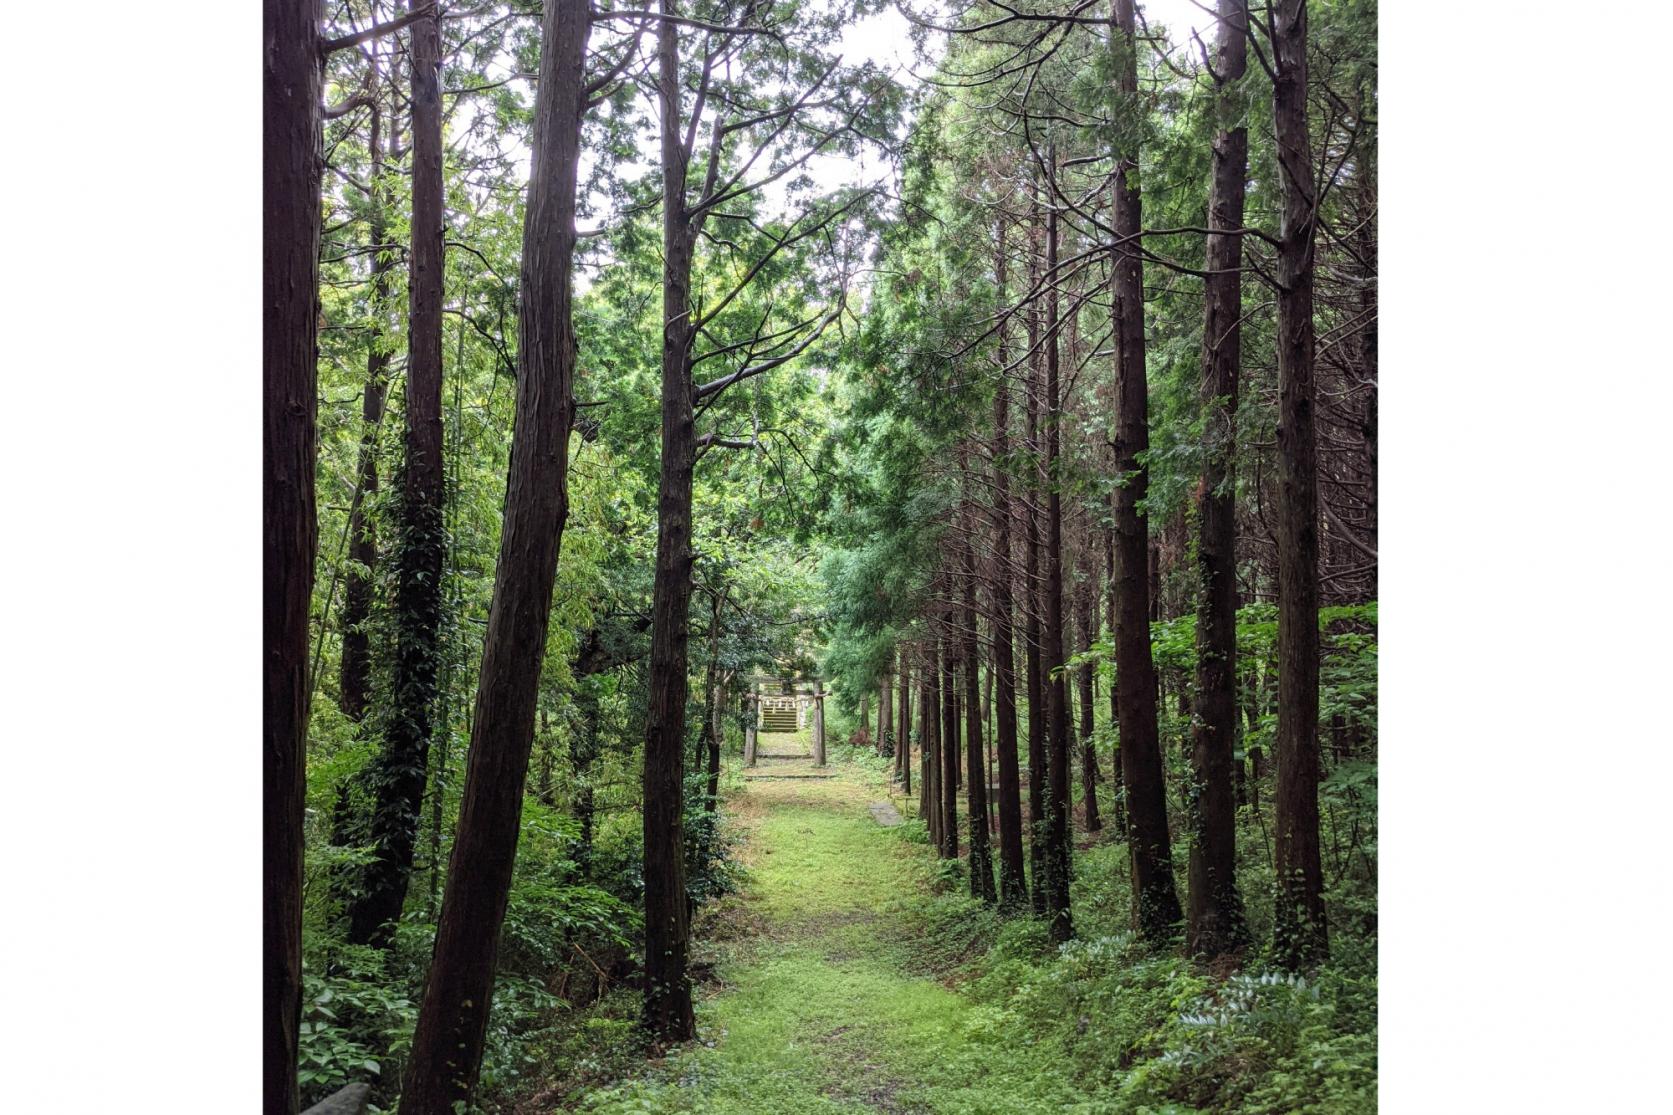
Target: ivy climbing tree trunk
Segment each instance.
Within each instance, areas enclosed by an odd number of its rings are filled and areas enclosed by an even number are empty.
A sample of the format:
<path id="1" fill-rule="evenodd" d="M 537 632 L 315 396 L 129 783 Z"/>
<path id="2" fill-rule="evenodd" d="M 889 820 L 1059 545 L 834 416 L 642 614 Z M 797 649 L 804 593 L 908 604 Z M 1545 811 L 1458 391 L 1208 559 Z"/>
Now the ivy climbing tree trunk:
<path id="1" fill-rule="evenodd" d="M 297 1073 L 302 979 L 301 962 L 309 621 L 317 542 L 314 478 L 316 445 L 317 307 L 322 150 L 321 79 L 318 40 L 321 12 L 319 0 L 263 0 L 263 639 L 263 1111 L 268 1115 L 294 1115 L 299 1106 Z"/>
<path id="2" fill-rule="evenodd" d="M 1148 413 L 1141 248 L 1142 220 L 1137 136 L 1123 136 L 1118 146 L 1113 193 L 1113 225 L 1118 244 L 1112 270 L 1116 347 L 1116 383 L 1114 545 L 1115 648 L 1122 761 L 1137 924 L 1143 936 L 1158 943 L 1170 938 L 1182 917 L 1173 875 L 1163 772 L 1158 733 L 1157 680 L 1151 653 L 1149 626 L 1151 607 L 1146 517 L 1141 509 L 1148 489 L 1148 470 L 1141 460 L 1148 451 Z M 1112 49 L 1116 52 L 1117 95 L 1129 104 L 1138 98 L 1134 0 L 1112 0 Z"/>
<path id="3" fill-rule="evenodd" d="M 1307 0 L 1279 0 L 1272 15 L 1274 62 L 1273 116 L 1280 166 L 1282 209 L 1277 266 L 1278 298 L 1279 448 L 1278 555 L 1279 575 L 1276 845 L 1277 900 L 1275 910 L 1274 949 L 1277 962 L 1291 969 L 1308 968 L 1328 955 L 1320 843 L 1318 792 L 1319 770 L 1318 493 L 1314 398 L 1314 244 L 1316 228 L 1316 196 L 1307 113 Z"/>
<path id="4" fill-rule="evenodd" d="M 427 0 L 409 0 L 409 11 L 429 10 L 410 24 L 412 127 L 412 197 L 406 397 L 406 428 L 401 537 L 397 559 L 395 672 L 393 706 L 383 749 L 373 773 L 374 804 L 369 829 L 374 852 L 363 879 L 362 892 L 349 909 L 351 943 L 388 946 L 402 910 L 411 873 L 426 780 L 434 703 L 438 692 L 445 552 L 442 375 L 442 318 L 444 239 L 439 19 Z"/>
<path id="5" fill-rule="evenodd" d="M 367 375 L 362 399 L 361 438 L 358 453 L 356 491 L 350 512 L 349 568 L 345 575 L 339 679 L 339 706 L 350 721 L 362 722 L 370 703 L 371 675 L 370 635 L 365 628 L 371 614 L 378 551 L 375 530 L 369 511 L 380 485 L 377 461 L 378 435 L 384 413 L 389 357 L 384 331 L 393 258 L 386 244 L 388 234 L 383 185 L 382 107 L 376 55 L 372 54 L 371 109 L 369 116 L 369 235 L 373 249 L 371 273 L 373 328 L 368 342 Z"/>
<path id="6" fill-rule="evenodd" d="M 567 474 L 576 350 L 572 318 L 576 196 L 585 95 L 584 68 L 589 25 L 587 0 L 547 0 L 543 16 L 542 49 L 521 267 L 517 397 L 499 554 L 472 725 L 468 766 L 438 927 L 401 1099 L 401 1115 L 448 1115 L 471 1100 L 479 1074 L 489 1017 L 498 947 L 512 879 L 555 577 L 568 509 Z"/>
<path id="7" fill-rule="evenodd" d="M 1232 484 L 1241 351 L 1241 235 L 1247 167 L 1247 129 L 1241 125 L 1236 91 L 1246 70 L 1247 0 L 1220 0 L 1215 59 L 1209 69 L 1215 82 L 1215 106 L 1222 123 L 1213 137 L 1204 288 L 1205 298 L 1201 393 L 1205 415 L 1202 476 L 1196 493 L 1197 543 L 1196 696 L 1192 727 L 1192 763 L 1195 786 L 1190 855 L 1186 943 L 1188 955 L 1218 956 L 1247 944 L 1248 932 L 1236 879 L 1236 794 L 1232 773 L 1237 726 L 1235 497 Z"/>

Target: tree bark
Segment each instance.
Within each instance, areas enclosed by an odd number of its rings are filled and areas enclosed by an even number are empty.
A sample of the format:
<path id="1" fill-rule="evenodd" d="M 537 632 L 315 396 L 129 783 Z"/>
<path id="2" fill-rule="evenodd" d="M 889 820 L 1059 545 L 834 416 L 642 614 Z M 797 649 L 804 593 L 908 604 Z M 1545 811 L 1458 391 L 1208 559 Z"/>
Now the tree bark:
<path id="1" fill-rule="evenodd" d="M 1046 800 L 1046 911 L 1049 937 L 1055 944 L 1069 940 L 1073 933 L 1070 910 L 1071 849 L 1070 836 L 1069 713 L 1064 662 L 1064 644 L 1061 480 L 1060 473 L 1059 326 L 1058 284 L 1055 279 L 1058 256 L 1058 219 L 1055 205 L 1047 210 L 1046 265 L 1048 274 L 1054 277 L 1047 287 L 1044 402 L 1046 419 L 1044 457 L 1047 489 L 1047 533 L 1045 551 L 1045 658 L 1043 665 L 1046 694 L 1048 738 L 1047 764 L 1049 776 Z M 1048 155 L 1049 172 L 1055 175 L 1056 158 L 1054 149 Z"/>
<path id="2" fill-rule="evenodd" d="M 974 549 L 977 522 L 973 506 L 967 499 L 964 506 L 963 584 L 964 694 L 967 765 L 966 797 L 969 822 L 969 864 L 971 895 L 991 905 L 997 901 L 989 836 L 988 777 L 983 758 L 984 745 L 980 711 L 980 663 L 976 605 L 976 562 Z M 969 478 L 968 463 L 961 448 L 960 473 Z"/>
<path id="3" fill-rule="evenodd" d="M 702 758 L 707 774 L 702 811 L 713 814 L 717 804 L 721 746 L 723 741 L 723 720 L 724 686 L 719 663 L 721 620 L 726 594 L 722 593 L 714 595 L 710 618 L 708 663 L 706 678 L 707 709 L 699 742 L 705 746 Z"/>
<path id="4" fill-rule="evenodd" d="M 911 761 L 912 755 L 911 738 L 912 716 L 911 666 L 905 648 L 901 648 L 900 661 L 899 723 L 897 745 L 898 769 L 902 783 L 903 793 L 911 795 Z"/>
<path id="5" fill-rule="evenodd" d="M 813 742 L 814 766 L 821 767 L 826 766 L 826 745 L 823 682 L 815 680 Z"/>
<path id="6" fill-rule="evenodd" d="M 1110 721 L 1114 732 L 1115 741 L 1112 766 L 1111 822 L 1119 838 L 1125 840 L 1128 836 L 1126 808 L 1126 790 L 1121 749 L 1119 710 L 1119 685 L 1113 678 L 1109 688 Z M 1106 540 L 1107 622 L 1113 635 L 1117 622 L 1117 606 L 1115 593 L 1114 536 L 1113 531 L 1107 531 Z"/>
<path id="7" fill-rule="evenodd" d="M 683 755 L 688 659 L 688 620 L 692 559 L 692 479 L 695 460 L 694 407 L 690 376 L 692 330 L 690 314 L 691 268 L 694 249 L 693 223 L 685 205 L 686 158 L 680 131 L 681 104 L 678 57 L 678 26 L 666 18 L 658 26 L 658 60 L 664 206 L 663 269 L 664 297 L 661 400 L 661 459 L 658 505 L 658 540 L 653 589 L 653 629 L 649 681 L 650 700 L 644 766 L 644 864 L 646 895 L 646 936 L 644 1026 L 653 1038 L 666 1042 L 685 1041 L 695 1035 L 695 1024 L 688 970 L 689 916 L 683 855 Z M 663 15 L 675 15 L 675 0 L 660 0 Z"/>
<path id="8" fill-rule="evenodd" d="M 1243 690 L 1246 739 L 1251 739 L 1260 728 L 1259 685 L 1255 666 L 1251 665 L 1243 670 Z M 1258 813 L 1260 809 L 1260 790 L 1265 771 L 1264 755 L 1261 746 L 1251 743 L 1247 746 L 1249 769 L 1249 776 L 1247 785 L 1249 807 Z"/>
<path id="9" fill-rule="evenodd" d="M 993 667 L 996 695 L 995 707 L 1000 857 L 999 900 L 1002 911 L 1016 913 L 1028 905 L 1024 863 L 1017 737 L 1016 685 L 1013 652 L 1014 634 L 1012 588 L 1013 576 L 1011 520 L 1013 512 L 1009 481 L 1010 463 L 1008 357 L 1005 329 L 998 334 L 998 362 L 1001 372 L 995 389 L 993 459 L 995 553 L 992 589 L 994 622 Z M 996 233 L 995 272 L 1001 305 L 1005 302 L 1006 264 L 1003 222 Z"/>
<path id="10" fill-rule="evenodd" d="M 1379 345 L 1377 301 L 1378 297 L 1376 263 L 1377 255 L 1375 178 L 1361 170 L 1356 191 L 1360 226 L 1358 249 L 1364 263 L 1359 299 L 1361 317 L 1364 322 L 1360 332 L 1360 358 L 1363 375 L 1368 388 L 1360 428 L 1364 443 L 1368 484 L 1366 519 L 1369 547 L 1375 552 L 1378 547 L 1378 359 Z M 1370 580 L 1370 600 L 1377 596 L 1377 569 L 1373 567 Z"/>
<path id="11" fill-rule="evenodd" d="M 1080 733 L 1082 782 L 1086 830 L 1090 833 L 1100 832 L 1102 826 L 1097 793 L 1098 769 L 1093 739 L 1095 730 L 1094 695 L 1094 668 L 1089 662 L 1076 671 L 1080 709 Z M 1089 652 L 1096 637 L 1096 599 L 1094 586 L 1089 583 L 1084 591 L 1078 592 L 1080 631 L 1079 647 L 1082 652 Z"/>
<path id="12" fill-rule="evenodd" d="M 1041 667 L 1041 620 L 1043 609 L 1040 581 L 1040 530 L 1032 494 L 1039 490 L 1040 456 L 1039 403 L 1041 388 L 1039 313 L 1032 307 L 1028 316 L 1029 352 L 1025 415 L 1026 454 L 1029 464 L 1029 493 L 1019 502 L 1024 541 L 1025 682 L 1028 705 L 1027 748 L 1029 768 L 1029 860 L 1031 872 L 1031 909 L 1036 918 L 1047 914 L 1046 881 L 1049 872 L 1045 797 L 1049 775 L 1045 741 L 1047 714 Z M 1031 243 L 1029 289 L 1039 286 L 1040 268 L 1038 243 Z M 1036 199 L 1031 241 L 1037 240 L 1043 225 Z"/>
<path id="13" fill-rule="evenodd" d="M 713 813 L 717 807 L 722 748 L 724 740 L 724 714 L 726 697 L 725 684 L 723 679 L 714 686 L 708 729 L 707 770 L 704 804 L 704 812 Z"/>
<path id="14" fill-rule="evenodd" d="M 1138 143 L 1129 141 L 1118 154 L 1113 203 L 1113 226 L 1120 244 L 1113 265 L 1112 293 L 1115 307 L 1116 389 L 1115 467 L 1118 480 L 1114 503 L 1116 624 L 1115 642 L 1121 746 L 1137 924 L 1143 936 L 1158 944 L 1169 939 L 1182 918 L 1172 868 L 1163 770 L 1158 735 L 1156 675 L 1151 655 L 1149 624 L 1151 613 L 1147 519 L 1141 510 L 1148 488 L 1148 470 L 1141 462 L 1148 449 L 1147 391 L 1142 270 L 1139 241 L 1142 228 Z M 1117 56 L 1118 94 L 1127 101 L 1137 97 L 1134 0 L 1112 0 L 1112 43 Z"/>
<path id="15" fill-rule="evenodd" d="M 388 233 L 381 180 L 383 175 L 382 108 L 378 90 L 377 58 L 374 54 L 368 149 L 370 158 L 369 239 L 376 248 L 371 264 L 372 316 L 375 323 L 368 346 L 366 382 L 362 400 L 362 429 L 358 453 L 356 492 L 350 509 L 349 538 L 350 567 L 345 574 L 345 599 L 341 615 L 342 643 L 339 666 L 339 706 L 349 719 L 360 724 L 370 704 L 371 676 L 370 636 L 366 628 L 371 612 L 378 550 L 375 529 L 368 510 L 380 486 L 377 462 L 378 434 L 384 413 L 389 354 L 385 348 L 384 327 L 393 259 L 384 247 Z"/>
<path id="16" fill-rule="evenodd" d="M 753 682 L 747 697 L 747 704 L 746 708 L 747 720 L 744 732 L 744 767 L 751 768 L 757 766 L 757 738 L 759 711 L 759 695 L 756 687 Z"/>
<path id="17" fill-rule="evenodd" d="M 489 1017 L 498 946 L 512 879 L 555 578 L 568 509 L 567 474 L 576 350 L 572 318 L 576 196 L 585 95 L 585 53 L 589 26 L 587 0 L 548 0 L 545 12 L 520 284 L 517 397 L 498 563 L 473 717 L 468 765 L 434 949 L 401 1098 L 401 1115 L 450 1115 L 456 1104 L 469 1104 L 478 1079 Z"/>
<path id="18" fill-rule="evenodd" d="M 375 856 L 364 877 L 361 897 L 349 907 L 349 939 L 356 944 L 388 945 L 406 898 L 424 795 L 441 654 L 442 586 L 446 546 L 444 506 L 442 323 L 444 231 L 439 19 L 433 9 L 410 24 L 412 127 L 412 197 L 406 397 L 406 433 L 400 549 L 397 564 L 394 708 L 373 779 L 375 798 L 369 829 Z M 409 0 L 410 11 L 423 10 L 427 0 Z"/>
<path id="19" fill-rule="evenodd" d="M 888 736 L 892 726 L 892 688 L 889 676 L 885 673 L 879 683 L 877 724 L 875 746 L 881 755 L 888 746 L 889 755 L 893 755 L 893 748 L 889 745 Z"/>
<path id="20" fill-rule="evenodd" d="M 1303 969 L 1322 961 L 1328 954 L 1319 831 L 1318 654 L 1318 509 L 1314 401 L 1314 335 L 1313 310 L 1315 214 L 1314 172 L 1307 118 L 1307 0 L 1279 0 L 1275 8 L 1273 113 L 1281 176 L 1282 210 L 1277 264 L 1278 292 L 1279 451 L 1278 552 L 1279 576 L 1279 693 L 1277 735 L 1275 959 L 1286 968 Z"/>
<path id="21" fill-rule="evenodd" d="M 943 859 L 957 859 L 959 852 L 957 797 L 959 758 L 958 670 L 957 649 L 950 637 L 943 645 L 940 664 L 941 731 L 938 749 L 940 761 L 940 849 Z"/>
<path id="22" fill-rule="evenodd" d="M 1236 879 L 1236 794 L 1233 773 L 1237 728 L 1236 583 L 1234 461 L 1241 350 L 1241 236 L 1229 231 L 1243 228 L 1248 136 L 1231 93 L 1246 71 L 1247 0 L 1219 0 L 1219 27 L 1213 72 L 1216 85 L 1216 107 L 1222 122 L 1213 139 L 1207 239 L 1201 394 L 1205 413 L 1202 475 L 1196 495 L 1197 538 L 1196 707 L 1191 722 L 1194 781 L 1186 937 L 1187 954 L 1213 958 L 1247 944 L 1249 936 Z"/>
<path id="23" fill-rule="evenodd" d="M 301 952 L 310 610 L 317 545 L 315 494 L 318 275 L 322 149 L 322 82 L 317 43 L 322 10 L 318 0 L 264 0 L 263 9 L 263 619 L 263 1111 L 268 1115 L 294 1115 L 299 1110 L 297 1059 L 301 1004 Z"/>
<path id="24" fill-rule="evenodd" d="M 920 813 L 926 820 L 932 842 L 939 852 L 941 848 L 941 822 L 939 758 L 939 686 L 940 682 L 937 647 L 932 638 L 925 641 L 922 670 L 920 717 L 921 750 Z"/>

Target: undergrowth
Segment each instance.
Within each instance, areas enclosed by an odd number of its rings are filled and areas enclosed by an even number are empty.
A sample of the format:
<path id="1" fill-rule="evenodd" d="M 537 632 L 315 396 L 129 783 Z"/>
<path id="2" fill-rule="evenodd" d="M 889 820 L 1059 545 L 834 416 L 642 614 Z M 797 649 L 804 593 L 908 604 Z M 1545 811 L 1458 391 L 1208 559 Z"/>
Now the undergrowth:
<path id="1" fill-rule="evenodd" d="M 1344 871 L 1331 891 L 1332 960 L 1306 977 L 1276 973 L 1259 950 L 1212 969 L 1147 945 L 1130 933 L 1126 848 L 1108 834 L 1078 855 L 1072 896 L 1076 939 L 1054 948 L 1034 918 L 1007 919 L 969 895 L 962 863 L 937 861 L 918 820 L 882 829 L 864 808 L 885 795 L 888 764 L 866 748 L 836 747 L 830 756 L 840 777 L 821 782 L 756 782 L 718 836 L 748 864 L 730 876 L 743 892 L 715 902 L 699 923 L 698 957 L 715 965 L 699 1005 L 699 1041 L 648 1063 L 635 1024 L 638 994 L 619 987 L 588 1008 L 561 1012 L 532 1046 L 551 1080 L 502 1109 L 519 1115 L 573 1109 L 608 1115 L 631 1112 L 778 1113 L 934 1112 L 961 1115 L 1058 1111 L 1089 1115 L 1355 1115 L 1376 1110 L 1376 1014 L 1374 883 Z M 1240 879 L 1257 941 L 1269 934 L 1271 873 L 1259 832 L 1241 833 Z"/>

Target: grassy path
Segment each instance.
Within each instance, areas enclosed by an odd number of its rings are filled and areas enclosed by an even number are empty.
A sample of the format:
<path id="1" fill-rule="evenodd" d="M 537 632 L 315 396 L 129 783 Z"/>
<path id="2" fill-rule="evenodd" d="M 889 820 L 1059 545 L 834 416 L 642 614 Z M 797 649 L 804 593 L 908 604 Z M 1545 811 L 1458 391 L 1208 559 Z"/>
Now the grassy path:
<path id="1" fill-rule="evenodd" d="M 586 1109 L 601 1112 L 832 1113 L 883 1112 L 1009 1112 L 1097 1110 L 1050 1073 L 1051 1054 L 1022 1052 L 1026 1035 L 994 1035 L 982 1027 L 982 1011 L 939 982 L 915 974 L 913 931 L 905 910 L 929 885 L 933 854 L 877 823 L 867 805 L 884 797 L 882 785 L 858 767 L 832 764 L 830 779 L 799 777 L 814 774 L 805 733 L 763 735 L 760 767 L 749 777 L 727 805 L 748 839 L 741 855 L 750 871 L 744 892 L 701 918 L 697 959 L 714 963 L 715 978 L 699 1007 L 700 1045 L 656 1065 L 645 1078 L 595 1097 Z"/>

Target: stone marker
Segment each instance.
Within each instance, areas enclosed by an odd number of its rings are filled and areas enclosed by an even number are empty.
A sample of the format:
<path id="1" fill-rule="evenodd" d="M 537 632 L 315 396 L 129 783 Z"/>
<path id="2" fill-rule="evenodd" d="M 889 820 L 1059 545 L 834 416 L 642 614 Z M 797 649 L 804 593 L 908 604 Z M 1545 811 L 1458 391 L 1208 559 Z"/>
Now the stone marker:
<path id="1" fill-rule="evenodd" d="M 366 1108 L 372 1085 L 365 1083 L 353 1083 L 345 1086 L 322 1101 L 306 1110 L 303 1115 L 362 1115 Z"/>

